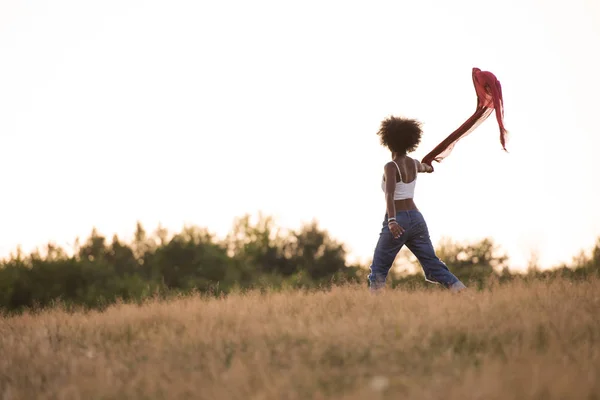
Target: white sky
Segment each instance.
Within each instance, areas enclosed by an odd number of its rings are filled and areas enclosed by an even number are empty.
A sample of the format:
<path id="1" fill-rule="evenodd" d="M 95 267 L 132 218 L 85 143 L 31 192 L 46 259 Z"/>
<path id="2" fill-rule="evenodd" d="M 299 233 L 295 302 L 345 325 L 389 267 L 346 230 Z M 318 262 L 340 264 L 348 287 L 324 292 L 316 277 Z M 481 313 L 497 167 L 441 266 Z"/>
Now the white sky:
<path id="1" fill-rule="evenodd" d="M 385 210 L 380 184 L 382 169 L 389 156 L 375 135 L 381 119 L 391 114 L 414 117 L 424 121 L 424 138 L 414 156 L 420 159 L 473 113 L 476 99 L 471 77 L 472 66 L 493 72 L 503 84 L 506 126 L 511 134 L 507 155 L 501 149 L 494 115 L 459 144 L 433 175 L 420 175 L 415 200 L 428 221 L 434 244 L 442 237 L 473 241 L 490 235 L 508 252 L 515 267 L 525 266 L 532 251 L 538 252 L 542 266 L 554 265 L 592 247 L 600 231 L 597 151 L 600 147 L 598 115 L 600 108 L 600 3 L 596 0 L 430 1 L 157 1 L 113 0 L 97 2 L 70 0 L 38 1 L 0 0 L 0 257 L 21 245 L 27 251 L 51 241 L 68 247 L 76 236 L 86 237 L 94 226 L 107 236 L 115 232 L 129 239 L 138 219 L 151 231 L 160 223 L 175 232 L 185 224 L 203 225 L 223 238 L 237 216 L 261 212 L 275 217 L 279 227 L 296 228 L 314 218 L 335 238 L 346 244 L 352 259 L 369 262 Z"/>

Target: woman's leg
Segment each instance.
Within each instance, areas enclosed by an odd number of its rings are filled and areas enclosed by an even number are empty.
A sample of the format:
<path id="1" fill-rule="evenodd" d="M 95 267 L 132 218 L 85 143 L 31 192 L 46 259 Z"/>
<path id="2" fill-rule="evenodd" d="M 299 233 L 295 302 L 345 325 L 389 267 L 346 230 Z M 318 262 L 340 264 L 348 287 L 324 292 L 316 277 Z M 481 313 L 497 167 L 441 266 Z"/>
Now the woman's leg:
<path id="1" fill-rule="evenodd" d="M 370 290 L 377 290 L 385 287 L 386 280 L 388 273 L 394 262 L 395 258 L 405 242 L 403 235 L 399 239 L 395 239 L 387 226 L 387 217 L 384 223 L 375 249 L 372 263 L 370 267 L 371 272 L 368 277 L 369 281 Z M 402 222 L 398 221 L 400 224 L 402 227 Z"/>
<path id="2" fill-rule="evenodd" d="M 435 253 L 425 221 L 424 220 L 415 226 L 415 229 L 410 238 L 405 244 L 417 258 L 421 265 L 424 271 L 426 280 L 434 283 L 438 283 L 454 291 L 459 291 L 466 288 L 464 284 L 454 275 L 450 272 L 445 263 L 440 260 Z"/>

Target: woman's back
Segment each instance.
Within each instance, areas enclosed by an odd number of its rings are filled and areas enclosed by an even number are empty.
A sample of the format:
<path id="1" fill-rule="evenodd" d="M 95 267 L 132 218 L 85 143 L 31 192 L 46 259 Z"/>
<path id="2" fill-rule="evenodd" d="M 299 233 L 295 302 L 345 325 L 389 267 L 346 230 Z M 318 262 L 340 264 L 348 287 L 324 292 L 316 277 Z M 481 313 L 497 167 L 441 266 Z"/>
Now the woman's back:
<path id="1" fill-rule="evenodd" d="M 403 157 L 398 157 L 391 161 L 391 162 L 396 170 L 395 179 L 396 177 L 396 183 L 394 193 L 394 200 L 400 200 L 411 199 L 414 197 L 414 193 L 418 171 L 417 166 L 417 161 L 407 156 L 401 156 Z M 381 187 L 385 192 L 385 174 L 383 175 Z"/>

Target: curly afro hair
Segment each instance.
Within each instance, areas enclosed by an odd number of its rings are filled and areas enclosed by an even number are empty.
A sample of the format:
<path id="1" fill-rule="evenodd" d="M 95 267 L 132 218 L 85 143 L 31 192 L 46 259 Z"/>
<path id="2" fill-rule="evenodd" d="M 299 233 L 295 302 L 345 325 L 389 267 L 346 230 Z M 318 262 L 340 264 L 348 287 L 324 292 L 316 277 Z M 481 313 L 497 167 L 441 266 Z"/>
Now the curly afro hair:
<path id="1" fill-rule="evenodd" d="M 380 137 L 382 145 L 386 146 L 393 152 L 404 154 L 414 151 L 419 144 L 422 136 L 421 123 L 414 119 L 405 118 L 390 116 L 381 122 L 380 130 L 377 133 Z"/>

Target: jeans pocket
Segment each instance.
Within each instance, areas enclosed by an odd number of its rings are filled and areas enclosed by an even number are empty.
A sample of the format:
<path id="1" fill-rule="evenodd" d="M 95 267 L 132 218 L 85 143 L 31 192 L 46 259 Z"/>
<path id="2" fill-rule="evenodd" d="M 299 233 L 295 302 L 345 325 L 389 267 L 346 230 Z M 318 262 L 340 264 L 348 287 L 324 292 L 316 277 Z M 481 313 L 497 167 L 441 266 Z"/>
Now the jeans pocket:
<path id="1" fill-rule="evenodd" d="M 429 236 L 428 228 L 425 222 L 420 222 L 415 225 L 414 225 L 412 229 L 413 231 L 413 237 L 417 237 L 423 239 L 427 239 Z"/>

